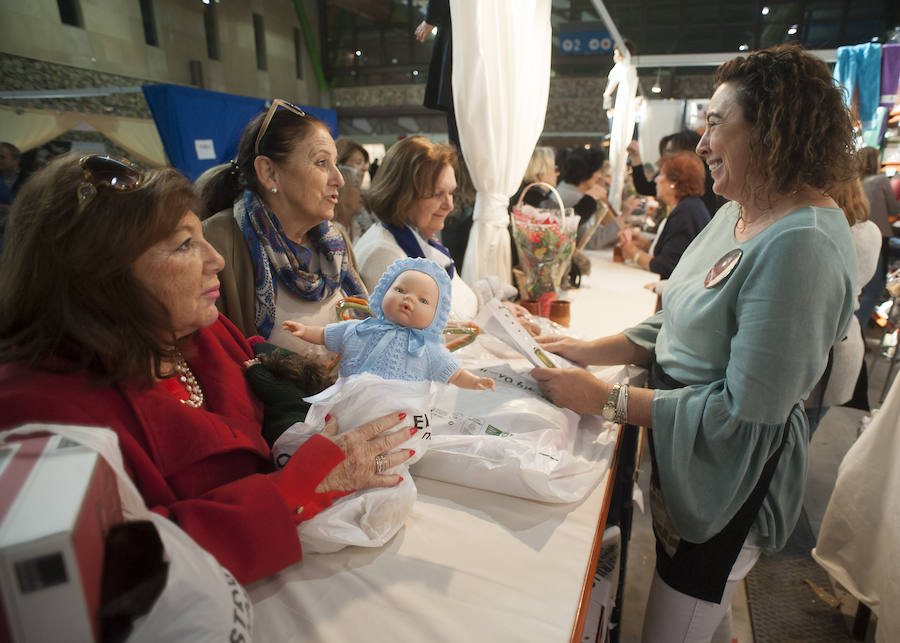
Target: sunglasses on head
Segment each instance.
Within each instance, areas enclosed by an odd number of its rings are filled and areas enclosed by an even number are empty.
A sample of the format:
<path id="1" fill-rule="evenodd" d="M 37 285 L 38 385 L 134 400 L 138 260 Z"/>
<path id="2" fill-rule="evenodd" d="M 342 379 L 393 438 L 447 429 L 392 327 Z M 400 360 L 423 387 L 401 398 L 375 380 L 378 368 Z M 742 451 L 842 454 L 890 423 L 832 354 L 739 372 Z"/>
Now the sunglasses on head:
<path id="1" fill-rule="evenodd" d="M 305 117 L 306 113 L 299 107 L 289 102 L 278 99 L 273 99 L 260 128 L 255 141 L 254 150 L 254 156 L 260 155 L 259 148 L 260 144 L 274 115 L 279 106 L 284 108 L 301 117 Z"/>
<path id="2" fill-rule="evenodd" d="M 140 186 L 142 179 L 140 170 L 127 161 L 113 158 L 105 155 L 93 155 L 80 158 L 79 164 L 82 170 L 83 180 L 77 189 L 79 215 L 96 195 L 98 188 L 103 187 L 123 192 L 133 190 Z"/>

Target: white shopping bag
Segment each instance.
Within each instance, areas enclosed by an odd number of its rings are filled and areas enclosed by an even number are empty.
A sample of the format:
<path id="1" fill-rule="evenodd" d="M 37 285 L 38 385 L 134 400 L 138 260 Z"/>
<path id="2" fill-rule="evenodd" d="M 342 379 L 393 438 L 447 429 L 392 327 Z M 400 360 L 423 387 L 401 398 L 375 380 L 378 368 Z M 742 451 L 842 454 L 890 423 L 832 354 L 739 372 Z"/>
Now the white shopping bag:
<path id="1" fill-rule="evenodd" d="M 245 590 L 224 567 L 175 523 L 149 510 L 133 482 L 125 471 L 117 434 L 106 428 L 50 424 L 30 424 L 0 434 L 0 442 L 5 441 L 6 436 L 39 432 L 58 434 L 69 440 L 97 451 L 115 473 L 123 514 L 127 519 L 151 521 L 159 534 L 169 562 L 169 573 L 165 587 L 149 612 L 136 620 L 126 643 L 165 641 L 185 641 L 203 643 L 218 641 L 233 641 L 237 643 L 249 643 L 252 639 L 252 605 Z"/>
<path id="2" fill-rule="evenodd" d="M 148 614 L 135 620 L 132 631 L 125 643 L 155 643 L 159 641 L 177 641 L 201 643 L 216 643 L 222 641 L 251 643 L 253 606 L 245 590 L 233 576 L 174 523 L 154 513 L 149 513 L 146 519 L 153 521 L 164 547 L 169 565 L 167 583 Z"/>

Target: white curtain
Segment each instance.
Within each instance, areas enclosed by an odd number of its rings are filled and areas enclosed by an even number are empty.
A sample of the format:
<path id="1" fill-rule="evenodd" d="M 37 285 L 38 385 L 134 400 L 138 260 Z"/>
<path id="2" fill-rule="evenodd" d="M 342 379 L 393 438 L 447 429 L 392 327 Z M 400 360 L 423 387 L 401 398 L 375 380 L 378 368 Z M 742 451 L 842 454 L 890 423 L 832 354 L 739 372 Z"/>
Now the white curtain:
<path id="1" fill-rule="evenodd" d="M 644 99 L 639 109 L 640 116 L 639 147 L 643 162 L 658 165 L 659 151 L 659 142 L 661 138 L 682 129 L 686 104 L 686 100 L 652 100 Z"/>
<path id="2" fill-rule="evenodd" d="M 550 0 L 451 0 L 454 105 L 463 155 L 477 191 L 472 225 L 461 276 L 470 284 L 489 275 L 496 275 L 506 283 L 511 283 L 511 267 L 508 202 L 520 184 L 532 152 L 543 128 L 549 90 L 551 46 Z"/>
<path id="3" fill-rule="evenodd" d="M 616 98 L 614 106 L 614 114 L 610 138 L 609 159 L 611 164 L 612 178 L 609 195 L 609 202 L 617 211 L 621 211 L 622 194 L 625 177 L 627 153 L 626 148 L 632 139 L 637 111 L 637 103 L 636 96 L 638 85 L 637 69 L 629 62 L 622 62 L 626 67 L 626 71 L 616 90 Z"/>

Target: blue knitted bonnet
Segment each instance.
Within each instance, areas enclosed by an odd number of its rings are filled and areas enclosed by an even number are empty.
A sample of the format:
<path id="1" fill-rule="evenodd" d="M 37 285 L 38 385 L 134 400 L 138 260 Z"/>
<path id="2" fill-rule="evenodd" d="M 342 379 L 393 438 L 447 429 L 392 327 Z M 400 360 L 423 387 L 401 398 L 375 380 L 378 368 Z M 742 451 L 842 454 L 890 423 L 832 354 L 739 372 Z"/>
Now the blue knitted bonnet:
<path id="1" fill-rule="evenodd" d="M 422 258 L 403 258 L 395 261 L 387 268 L 379 280 L 368 301 L 369 307 L 373 315 L 380 319 L 384 319 L 381 305 L 384 296 L 393 282 L 400 273 L 410 270 L 415 270 L 431 276 L 437 284 L 439 291 L 439 297 L 432 322 L 423 330 L 429 334 L 440 334 L 445 327 L 449 316 L 451 304 L 451 281 L 446 271 L 434 261 Z"/>

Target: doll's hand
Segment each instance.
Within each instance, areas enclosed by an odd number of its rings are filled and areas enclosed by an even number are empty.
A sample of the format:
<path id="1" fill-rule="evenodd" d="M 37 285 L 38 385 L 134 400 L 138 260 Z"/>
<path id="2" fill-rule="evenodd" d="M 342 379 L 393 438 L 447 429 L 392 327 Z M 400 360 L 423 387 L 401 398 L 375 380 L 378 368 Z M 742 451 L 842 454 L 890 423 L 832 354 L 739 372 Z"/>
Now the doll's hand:
<path id="1" fill-rule="evenodd" d="M 449 378 L 448 383 L 458 387 L 473 390 L 484 390 L 488 388 L 495 391 L 495 383 L 489 378 L 481 377 L 476 375 L 465 369 L 460 368 Z"/>
<path id="2" fill-rule="evenodd" d="M 292 321 L 284 321 L 282 325 L 284 329 L 288 331 L 293 335 L 299 338 L 304 339 L 304 335 L 306 330 L 306 326 L 300 322 Z"/>
<path id="3" fill-rule="evenodd" d="M 259 364 L 260 364 L 260 362 L 258 358 L 252 358 L 254 359 L 247 360 L 243 362 L 243 369 L 246 370 L 252 366 Z"/>
<path id="4" fill-rule="evenodd" d="M 284 329 L 288 331 L 293 335 L 301 339 L 314 344 L 324 345 L 325 341 L 324 335 L 325 331 L 325 327 L 321 326 L 313 326 L 307 325 L 294 321 L 284 321 L 282 325 Z"/>
<path id="5" fill-rule="evenodd" d="M 485 390 L 489 389 L 493 391 L 497 390 L 496 389 L 495 382 L 490 378 L 481 377 L 475 382 L 477 390 Z"/>

